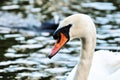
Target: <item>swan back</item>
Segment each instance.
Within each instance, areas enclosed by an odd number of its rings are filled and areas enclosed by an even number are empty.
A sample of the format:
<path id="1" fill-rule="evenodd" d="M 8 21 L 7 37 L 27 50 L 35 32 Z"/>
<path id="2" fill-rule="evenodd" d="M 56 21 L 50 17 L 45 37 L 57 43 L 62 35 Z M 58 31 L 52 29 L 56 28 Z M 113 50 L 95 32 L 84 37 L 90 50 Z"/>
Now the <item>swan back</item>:
<path id="1" fill-rule="evenodd" d="M 120 73 L 120 54 L 111 52 L 109 51 L 99 50 L 101 51 L 96 51 L 94 54 L 91 68 L 88 80 L 116 80 L 120 79 L 120 75 L 119 77 Z"/>

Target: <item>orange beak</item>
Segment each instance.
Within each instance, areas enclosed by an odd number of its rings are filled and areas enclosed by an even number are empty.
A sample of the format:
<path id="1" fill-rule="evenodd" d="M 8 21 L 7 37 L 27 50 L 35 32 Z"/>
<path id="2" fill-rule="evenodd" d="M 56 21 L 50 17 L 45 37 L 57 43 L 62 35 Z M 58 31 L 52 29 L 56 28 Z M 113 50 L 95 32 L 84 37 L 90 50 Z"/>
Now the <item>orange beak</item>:
<path id="1" fill-rule="evenodd" d="M 60 33 L 60 37 L 61 36 L 59 43 L 58 40 L 56 42 L 49 56 L 47 57 L 51 58 L 63 47 L 68 40 L 68 38 L 62 33 Z"/>

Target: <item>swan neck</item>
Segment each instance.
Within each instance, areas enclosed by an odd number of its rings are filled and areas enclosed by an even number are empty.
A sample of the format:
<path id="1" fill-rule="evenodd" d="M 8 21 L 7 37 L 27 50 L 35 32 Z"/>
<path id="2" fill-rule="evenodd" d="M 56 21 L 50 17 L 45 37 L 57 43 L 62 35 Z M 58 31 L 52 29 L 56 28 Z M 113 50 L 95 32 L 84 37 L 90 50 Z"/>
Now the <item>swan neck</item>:
<path id="1" fill-rule="evenodd" d="M 96 39 L 95 35 L 92 39 L 92 37 L 83 38 L 81 39 L 82 41 L 82 47 L 81 51 L 80 62 L 78 64 L 75 78 L 74 80 L 87 80 L 91 66 L 93 55 L 95 47 L 96 41 Z"/>

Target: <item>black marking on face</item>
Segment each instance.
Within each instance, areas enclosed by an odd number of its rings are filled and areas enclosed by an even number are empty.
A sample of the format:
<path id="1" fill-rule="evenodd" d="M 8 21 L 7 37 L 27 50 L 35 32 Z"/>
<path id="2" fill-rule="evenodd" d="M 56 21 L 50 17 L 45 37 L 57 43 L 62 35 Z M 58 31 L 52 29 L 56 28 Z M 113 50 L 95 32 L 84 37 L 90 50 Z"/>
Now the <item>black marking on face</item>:
<path id="1" fill-rule="evenodd" d="M 69 41 L 69 33 L 70 27 L 73 25 L 71 24 L 68 25 L 63 27 L 59 29 L 54 32 L 53 37 L 56 41 L 57 39 L 59 44 L 60 38 L 61 38 L 60 33 L 63 33 L 68 39 Z"/>

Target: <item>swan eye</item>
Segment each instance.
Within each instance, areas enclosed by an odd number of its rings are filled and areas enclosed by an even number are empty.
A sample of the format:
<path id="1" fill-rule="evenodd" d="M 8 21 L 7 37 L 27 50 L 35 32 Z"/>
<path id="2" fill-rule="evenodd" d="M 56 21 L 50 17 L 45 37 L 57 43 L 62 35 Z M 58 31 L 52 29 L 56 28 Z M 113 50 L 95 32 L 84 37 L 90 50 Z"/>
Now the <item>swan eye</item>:
<path id="1" fill-rule="evenodd" d="M 58 41 L 57 42 L 58 44 L 60 41 L 60 39 L 61 37 L 59 32 L 57 32 L 53 34 L 53 38 Z"/>
<path id="2" fill-rule="evenodd" d="M 59 33 L 55 33 L 54 32 L 53 37 L 55 40 L 59 38 L 60 36 L 60 34 Z"/>
<path id="3" fill-rule="evenodd" d="M 69 40 L 69 30 L 72 25 L 73 24 L 68 24 L 67 26 L 63 26 L 63 27 L 59 29 L 54 32 L 53 37 L 56 41 L 57 39 L 58 44 L 61 38 L 60 32 L 61 33 L 63 33 Z"/>

